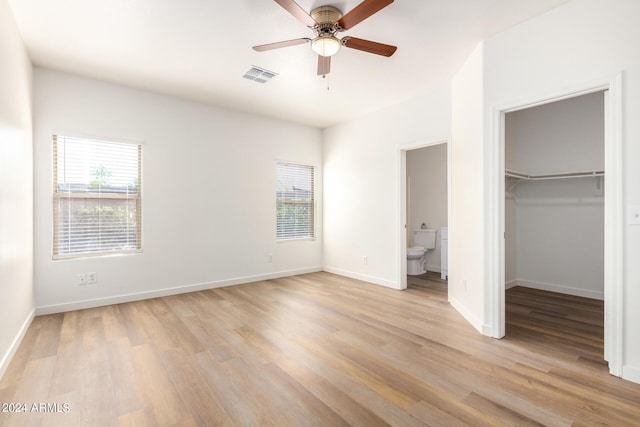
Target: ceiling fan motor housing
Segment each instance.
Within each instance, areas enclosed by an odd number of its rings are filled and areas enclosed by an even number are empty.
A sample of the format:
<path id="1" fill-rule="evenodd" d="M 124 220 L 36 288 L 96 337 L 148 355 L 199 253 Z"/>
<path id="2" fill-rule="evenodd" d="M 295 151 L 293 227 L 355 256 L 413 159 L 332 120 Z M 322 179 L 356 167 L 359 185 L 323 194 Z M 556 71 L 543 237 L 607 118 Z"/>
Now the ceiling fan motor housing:
<path id="1" fill-rule="evenodd" d="M 337 31 L 336 24 L 342 17 L 342 12 L 338 9 L 332 6 L 322 6 L 311 11 L 310 15 L 317 23 L 316 31 L 321 35 L 333 34 Z"/>
<path id="2" fill-rule="evenodd" d="M 310 15 L 317 23 L 313 28 L 317 35 L 312 41 L 312 49 L 319 55 L 323 57 L 329 57 L 337 53 L 341 45 L 340 40 L 335 37 L 336 32 L 339 30 L 337 22 L 341 19 L 342 15 L 340 10 L 331 6 L 322 6 L 311 11 Z"/>

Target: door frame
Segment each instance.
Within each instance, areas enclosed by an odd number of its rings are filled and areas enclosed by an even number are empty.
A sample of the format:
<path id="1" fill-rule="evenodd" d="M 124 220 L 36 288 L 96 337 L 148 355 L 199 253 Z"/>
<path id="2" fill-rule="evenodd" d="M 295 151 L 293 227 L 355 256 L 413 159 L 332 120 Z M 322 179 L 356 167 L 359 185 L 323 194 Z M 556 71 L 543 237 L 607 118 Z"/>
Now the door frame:
<path id="1" fill-rule="evenodd" d="M 501 338 L 505 336 L 505 185 L 504 181 L 505 165 L 505 114 L 507 113 L 600 91 L 605 91 L 605 188 L 604 203 L 605 215 L 604 296 L 605 300 L 604 335 L 604 357 L 609 363 L 609 370 L 612 375 L 621 376 L 622 372 L 624 306 L 623 301 L 624 244 L 623 165 L 622 126 L 622 72 L 612 78 L 601 80 L 526 101 L 520 101 L 498 107 L 492 108 L 490 133 L 487 196 L 488 221 L 487 240 L 488 265 L 486 279 L 485 314 L 491 325 L 492 337 Z"/>
<path id="2" fill-rule="evenodd" d="M 447 148 L 447 218 L 448 226 L 451 227 L 451 153 L 450 138 L 434 138 L 421 140 L 401 145 L 398 148 L 398 218 L 396 222 L 398 225 L 398 250 L 395 252 L 399 254 L 397 264 L 398 280 L 397 278 L 398 289 L 403 290 L 407 288 L 407 257 L 406 253 L 407 247 L 407 179 L 406 160 L 407 152 L 413 150 L 442 144 L 446 144 Z M 451 240 L 449 243 L 448 255 L 451 253 Z M 447 270 L 451 272 L 451 265 Z M 451 256 L 447 258 L 451 261 Z"/>

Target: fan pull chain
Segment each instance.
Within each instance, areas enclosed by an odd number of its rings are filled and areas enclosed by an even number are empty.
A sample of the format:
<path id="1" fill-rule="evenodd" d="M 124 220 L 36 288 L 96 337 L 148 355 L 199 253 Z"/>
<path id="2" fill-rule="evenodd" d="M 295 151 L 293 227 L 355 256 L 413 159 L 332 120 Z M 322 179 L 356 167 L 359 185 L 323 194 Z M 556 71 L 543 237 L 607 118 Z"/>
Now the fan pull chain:
<path id="1" fill-rule="evenodd" d="M 331 91 L 330 90 L 330 81 L 328 77 L 326 76 L 328 75 L 323 75 L 323 79 L 326 79 L 327 88 L 327 92 Z"/>

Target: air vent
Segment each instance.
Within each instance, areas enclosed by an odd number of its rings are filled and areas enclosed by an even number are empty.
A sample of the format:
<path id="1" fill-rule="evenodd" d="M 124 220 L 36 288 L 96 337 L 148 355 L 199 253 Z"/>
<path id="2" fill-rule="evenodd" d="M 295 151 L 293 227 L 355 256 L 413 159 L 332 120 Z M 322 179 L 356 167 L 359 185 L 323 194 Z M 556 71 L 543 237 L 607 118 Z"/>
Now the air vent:
<path id="1" fill-rule="evenodd" d="M 277 73 L 270 71 L 254 66 L 253 66 L 242 76 L 245 78 L 260 83 L 265 83 L 274 77 L 278 75 Z"/>

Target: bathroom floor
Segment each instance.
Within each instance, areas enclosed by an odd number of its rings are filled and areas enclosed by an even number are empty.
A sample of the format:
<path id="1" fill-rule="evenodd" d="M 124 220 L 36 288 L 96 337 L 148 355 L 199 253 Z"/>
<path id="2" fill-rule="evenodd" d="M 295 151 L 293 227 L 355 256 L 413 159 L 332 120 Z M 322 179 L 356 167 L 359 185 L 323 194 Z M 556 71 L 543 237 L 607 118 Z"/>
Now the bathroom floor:
<path id="1" fill-rule="evenodd" d="M 407 284 L 408 288 L 428 288 L 435 289 L 439 291 L 447 292 L 447 280 L 441 279 L 441 274 L 438 272 L 427 272 L 424 274 L 415 276 L 411 275 L 407 275 Z"/>
<path id="2" fill-rule="evenodd" d="M 439 272 L 433 272 L 429 271 L 421 275 L 415 276 L 408 276 L 409 279 L 414 278 L 424 280 L 429 280 L 436 281 L 444 283 L 447 283 L 447 280 L 445 280 L 441 279 L 441 273 Z"/>

